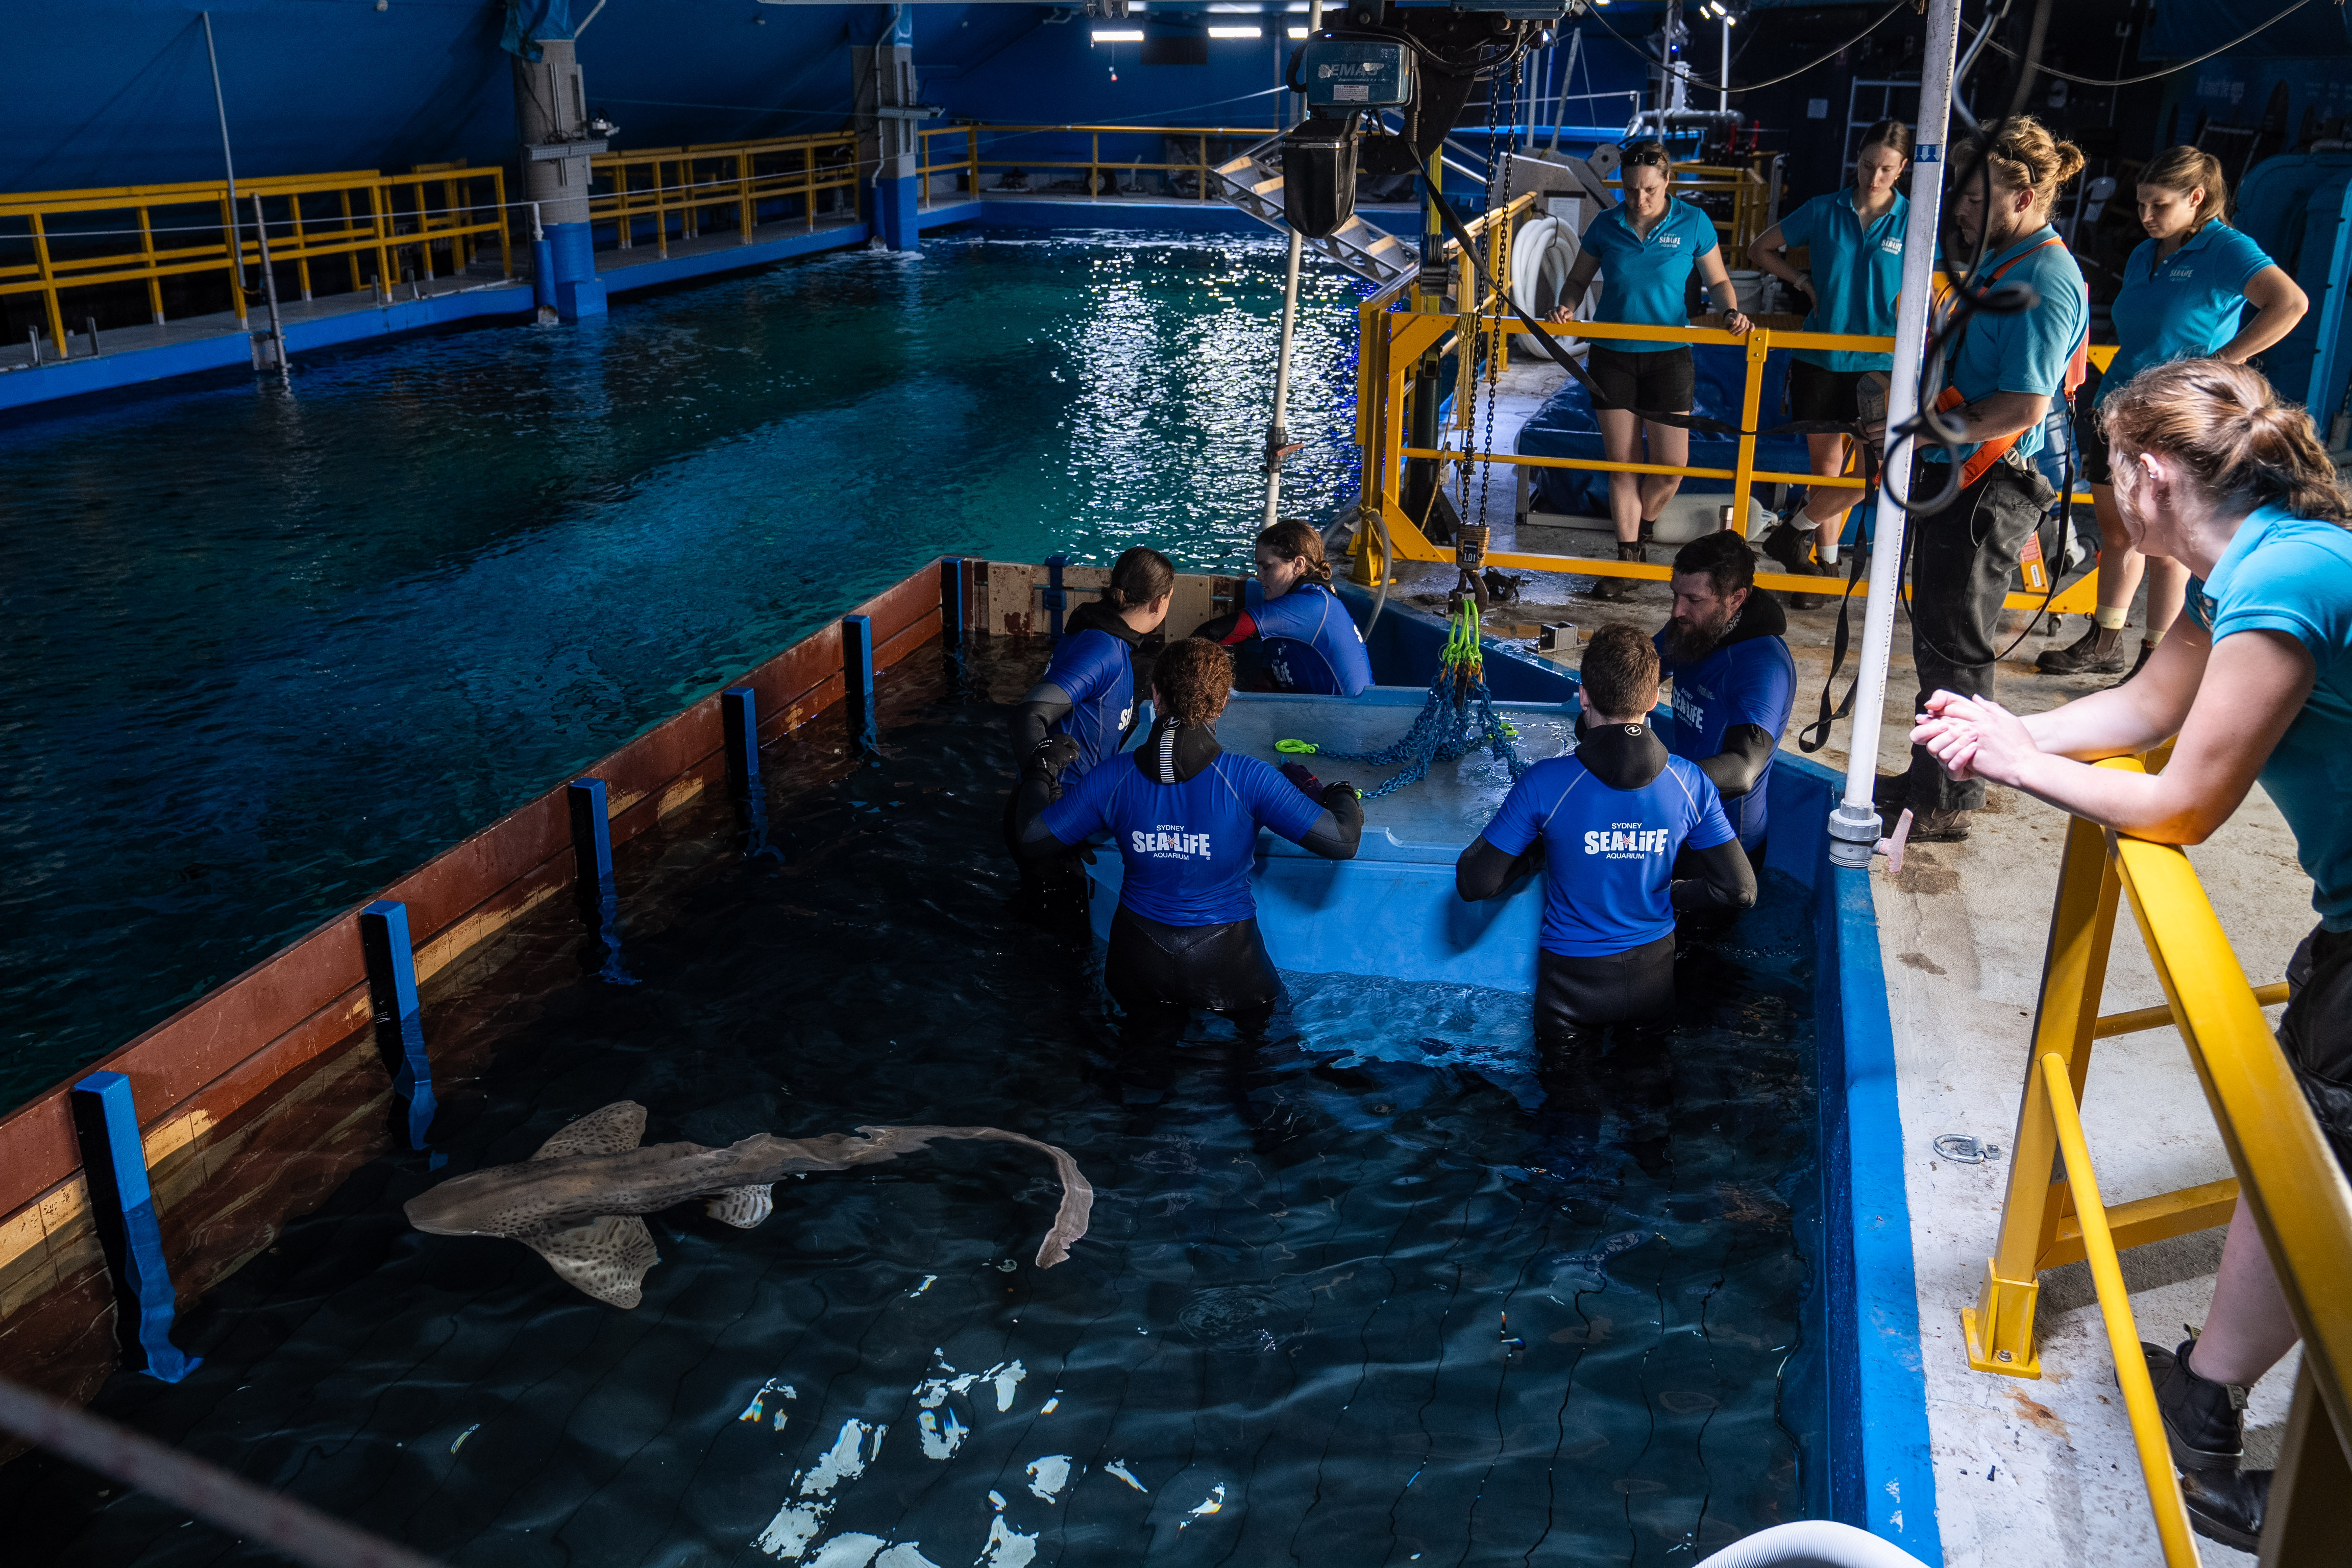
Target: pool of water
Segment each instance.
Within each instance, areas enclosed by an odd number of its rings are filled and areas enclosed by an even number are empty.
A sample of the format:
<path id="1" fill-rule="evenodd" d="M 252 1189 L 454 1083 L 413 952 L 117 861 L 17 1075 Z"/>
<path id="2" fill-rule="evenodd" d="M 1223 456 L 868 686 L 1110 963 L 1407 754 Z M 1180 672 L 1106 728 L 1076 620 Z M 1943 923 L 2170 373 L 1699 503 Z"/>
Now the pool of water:
<path id="1" fill-rule="evenodd" d="M 290 383 L 229 374 L 16 418 L 0 430 L 0 1109 L 12 1106 L 940 552 L 1102 561 L 1148 542 L 1190 568 L 1238 567 L 1260 516 L 1259 449 L 1271 395 L 1283 253 L 1275 238 L 1019 231 L 929 236 L 920 255 L 838 254 L 621 303 L 608 319 L 561 328 L 501 327 L 416 337 L 379 348 L 302 356 Z M 1287 495 L 1306 512 L 1351 491 L 1355 279 L 1310 264 L 1297 345 Z"/>
<path id="2" fill-rule="evenodd" d="M 1532 1048 L 1528 997 L 1471 988 L 1297 974 L 1266 1043 L 1250 1049 L 1213 1022 L 1165 1056 L 1121 1049 L 1094 949 L 1022 922 L 998 836 L 1003 709 L 919 691 L 883 757 L 776 800 L 784 868 L 707 865 L 661 898 L 631 897 L 627 988 L 489 978 L 492 1067 L 446 1091 L 436 1171 L 419 1154 L 375 1161 L 181 1320 L 175 1339 L 206 1362 L 178 1386 L 118 1374 L 94 1408 L 456 1564 L 632 1568 L 782 1562 L 845 1568 L 985 1564 L 1677 1563 L 1805 1510 L 1797 1443 L 1820 1415 L 1783 1408 L 1810 1273 L 1793 1214 L 1812 1177 L 1813 1030 L 1805 894 L 1776 873 L 1742 924 L 1684 954 L 1678 1025 L 1665 1054 L 1546 1066 Z M 649 1220 L 661 1259 L 633 1311 L 593 1302 L 515 1242 L 419 1235 L 400 1205 L 448 1175 L 526 1158 L 569 1120 L 625 1098 L 649 1108 L 648 1142 L 835 1133 L 870 1123 L 992 1123 L 1067 1147 L 1096 1186 L 1092 1229 L 1059 1268 L 1033 1263 L 1056 1194 L 1045 1163 L 1029 1152 L 967 1142 L 778 1184 L 774 1217 L 745 1232 L 677 1208 Z M 0 1503 L 27 1559 L 103 1568 L 264 1561 L 209 1527 L 38 1456 L 0 1468 Z M 624 894 L 696 847 L 646 838 L 624 850 Z M 446 994 L 428 1007 L 428 1035 L 469 1005 Z M 1042 653 L 990 683 L 1017 692 Z"/>

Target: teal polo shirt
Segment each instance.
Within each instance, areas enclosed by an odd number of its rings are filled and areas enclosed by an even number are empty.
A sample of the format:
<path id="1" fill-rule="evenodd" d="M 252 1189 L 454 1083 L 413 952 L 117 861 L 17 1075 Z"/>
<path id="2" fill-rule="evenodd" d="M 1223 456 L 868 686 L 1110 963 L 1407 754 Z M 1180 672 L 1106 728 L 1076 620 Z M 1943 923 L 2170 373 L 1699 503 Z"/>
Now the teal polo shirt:
<path id="1" fill-rule="evenodd" d="M 1717 248 L 1714 222 L 1696 205 L 1670 195 L 1666 212 L 1645 237 L 1636 233 L 1626 215 L 1630 209 L 1622 204 L 1598 216 L 1582 234 L 1580 244 L 1599 259 L 1603 289 L 1594 319 L 1609 323 L 1688 327 L 1685 285 L 1700 258 Z M 1601 345 L 1620 353 L 1664 353 L 1688 345 L 1661 342 L 1612 341 Z"/>
<path id="2" fill-rule="evenodd" d="M 1865 226 L 1855 206 L 1852 188 L 1811 199 L 1780 223 L 1785 246 L 1809 247 L 1815 303 L 1804 321 L 1808 331 L 1884 336 L 1895 334 L 1908 206 L 1907 198 L 1897 193 L 1889 209 Z M 1892 354 L 1813 349 L 1792 350 L 1792 358 L 1837 373 L 1892 370 Z"/>
<path id="3" fill-rule="evenodd" d="M 2054 228 L 2045 226 L 1988 258 L 1982 274 L 1987 281 L 2013 258 L 2021 258 L 2000 277 L 2000 284 L 2029 283 L 2040 296 L 2036 309 L 2013 315 L 1978 314 L 1969 321 L 1956 354 L 1947 346 L 1948 381 L 1969 404 L 2000 392 L 2032 393 L 2060 400 L 2068 366 L 2075 348 L 2086 341 L 2089 313 L 2087 290 L 2081 270 L 2063 243 L 2043 244 L 2056 237 Z M 2043 422 L 2037 422 L 2019 437 L 2013 448 L 2021 458 L 2032 458 L 2045 447 Z M 1948 460 L 1946 449 L 1927 447 L 1923 453 L 1927 460 Z M 1977 450 L 1973 444 L 1958 448 L 1962 463 Z"/>
<path id="4" fill-rule="evenodd" d="M 2352 931 L 2352 532 L 2334 523 L 2294 517 L 2279 505 L 2260 507 L 2242 522 L 2208 580 L 2189 580 L 2184 608 L 2216 643 L 2246 630 L 2271 629 L 2295 638 L 2312 657 L 2317 672 L 2315 688 L 2260 771 L 2260 781 L 2295 836 L 2299 862 L 2315 884 L 2313 903 L 2327 931 Z"/>
<path id="5" fill-rule="evenodd" d="M 2210 356 L 2223 347 L 2238 333 L 2246 282 L 2275 263 L 2253 239 L 2217 220 L 2207 223 L 2169 257 L 2158 260 L 2155 239 L 2145 240 L 2129 257 L 2112 311 L 2119 349 L 2094 399 L 2095 405 L 2142 370 L 2174 359 Z"/>

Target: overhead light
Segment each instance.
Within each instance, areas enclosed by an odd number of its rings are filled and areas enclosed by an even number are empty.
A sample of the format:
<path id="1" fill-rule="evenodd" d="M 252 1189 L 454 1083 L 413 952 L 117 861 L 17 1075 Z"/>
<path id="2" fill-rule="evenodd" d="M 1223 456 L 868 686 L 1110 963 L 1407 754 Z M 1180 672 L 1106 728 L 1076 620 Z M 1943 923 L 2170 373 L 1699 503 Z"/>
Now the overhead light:
<path id="1" fill-rule="evenodd" d="M 1308 37 L 1308 29 L 1301 25 L 1286 27 L 1286 36 L 1292 39 L 1304 39 Z"/>
<path id="2" fill-rule="evenodd" d="M 1255 39 L 1262 37 L 1262 28 L 1256 26 L 1210 26 L 1206 32 L 1212 39 Z"/>
<path id="3" fill-rule="evenodd" d="M 1091 33 L 1091 41 L 1097 44 L 1138 43 L 1144 41 L 1145 34 L 1141 29 L 1097 29 Z"/>

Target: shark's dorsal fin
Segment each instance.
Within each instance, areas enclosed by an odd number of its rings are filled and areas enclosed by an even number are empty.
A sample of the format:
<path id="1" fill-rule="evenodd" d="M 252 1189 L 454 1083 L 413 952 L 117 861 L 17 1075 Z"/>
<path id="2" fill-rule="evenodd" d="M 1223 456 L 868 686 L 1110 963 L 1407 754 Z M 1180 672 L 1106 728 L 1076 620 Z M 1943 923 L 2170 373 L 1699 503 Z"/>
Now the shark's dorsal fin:
<path id="1" fill-rule="evenodd" d="M 604 1215 L 581 1226 L 558 1231 L 540 1230 L 518 1233 L 514 1237 L 541 1254 L 562 1279 L 598 1300 L 627 1310 L 639 1304 L 645 1274 L 660 1260 L 644 1219 L 635 1215 Z"/>
<path id="2" fill-rule="evenodd" d="M 710 1194 L 706 1201 L 706 1211 L 711 1218 L 739 1228 L 751 1229 L 761 1224 L 772 1212 L 772 1187 L 763 1184 L 733 1187 Z"/>
<path id="3" fill-rule="evenodd" d="M 625 1152 L 641 1145 L 647 1112 L 642 1105 L 624 1100 L 586 1114 L 560 1130 L 531 1157 L 535 1160 Z"/>

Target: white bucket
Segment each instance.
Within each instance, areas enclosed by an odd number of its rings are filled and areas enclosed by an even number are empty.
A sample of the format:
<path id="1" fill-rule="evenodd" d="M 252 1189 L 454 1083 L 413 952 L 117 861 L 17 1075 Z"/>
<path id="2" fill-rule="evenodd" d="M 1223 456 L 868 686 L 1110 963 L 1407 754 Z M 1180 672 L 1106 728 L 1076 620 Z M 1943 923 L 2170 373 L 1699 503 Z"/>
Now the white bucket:
<path id="1" fill-rule="evenodd" d="M 1762 312 L 1765 275 L 1759 270 L 1731 270 L 1728 274 L 1741 312 L 1751 316 Z"/>

